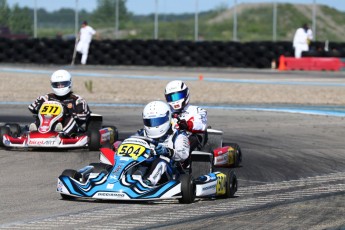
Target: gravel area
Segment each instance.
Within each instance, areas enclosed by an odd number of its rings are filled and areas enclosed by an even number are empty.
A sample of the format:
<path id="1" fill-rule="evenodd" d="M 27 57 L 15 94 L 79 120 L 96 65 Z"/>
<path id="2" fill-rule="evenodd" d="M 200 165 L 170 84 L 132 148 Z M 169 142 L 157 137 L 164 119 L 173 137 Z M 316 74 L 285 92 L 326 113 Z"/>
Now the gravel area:
<path id="1" fill-rule="evenodd" d="M 73 79 L 73 89 L 75 93 L 81 95 L 90 103 L 146 103 L 152 100 L 164 100 L 164 89 L 166 84 L 175 77 L 185 79 L 191 91 L 191 103 L 196 104 L 303 104 L 328 105 L 345 105 L 345 87 L 341 85 L 345 83 L 345 75 L 328 73 L 318 73 L 314 75 L 307 73 L 289 73 L 261 71 L 253 72 L 244 72 L 225 69 L 221 71 L 217 70 L 175 69 L 143 68 L 105 68 L 89 67 L 85 68 L 75 67 L 69 71 L 76 75 Z M 15 72 L 9 71 L 4 66 L 0 66 L 0 76 L 1 80 L 0 91 L 0 101 L 30 102 L 40 95 L 51 92 L 49 80 L 51 72 L 62 67 L 31 67 L 10 66 L 11 69 L 21 69 L 27 72 Z M 238 82 L 234 83 L 210 81 L 205 80 L 214 78 L 229 79 L 269 81 L 280 81 L 272 84 Z M 317 85 L 308 85 L 280 84 L 286 82 L 300 82 L 321 83 Z M 159 79 L 140 78 L 136 79 L 118 76 L 140 76 L 159 76 Z M 114 77 L 90 77 L 91 74 L 108 74 Z M 91 93 L 84 84 L 91 81 L 93 85 Z M 34 73 L 31 71 L 48 71 L 44 73 L 40 72 Z M 332 83 L 340 85 L 322 85 Z"/>

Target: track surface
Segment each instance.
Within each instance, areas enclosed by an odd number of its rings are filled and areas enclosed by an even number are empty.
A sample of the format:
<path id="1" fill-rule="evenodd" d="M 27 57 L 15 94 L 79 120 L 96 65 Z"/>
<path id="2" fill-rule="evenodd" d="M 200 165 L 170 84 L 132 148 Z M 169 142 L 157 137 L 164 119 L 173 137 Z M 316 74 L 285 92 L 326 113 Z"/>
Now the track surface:
<path id="1" fill-rule="evenodd" d="M 209 123 L 213 128 L 224 130 L 224 142 L 236 142 L 241 146 L 243 153 L 243 166 L 236 169 L 239 180 L 239 190 L 236 198 L 217 200 L 198 200 L 194 204 L 182 205 L 174 201 L 169 201 L 150 203 L 102 202 L 98 201 L 65 201 L 60 199 L 60 195 L 55 192 L 57 178 L 65 168 L 78 169 L 92 162 L 98 162 L 98 152 L 78 151 L 60 152 L 0 150 L 0 163 L 1 171 L 0 192 L 1 196 L 0 209 L 0 229 L 122 229 L 126 228 L 213 229 L 330 229 L 345 228 L 345 156 L 343 132 L 343 117 L 333 117 L 297 114 L 248 111 L 232 111 L 209 109 Z M 101 114 L 106 118 L 104 123 L 117 125 L 123 138 L 141 127 L 141 108 L 116 108 L 94 107 L 92 111 Z M 1 105 L 0 122 L 29 122 L 31 119 L 25 106 L 17 105 Z M 14 118 L 8 114 L 20 114 Z"/>

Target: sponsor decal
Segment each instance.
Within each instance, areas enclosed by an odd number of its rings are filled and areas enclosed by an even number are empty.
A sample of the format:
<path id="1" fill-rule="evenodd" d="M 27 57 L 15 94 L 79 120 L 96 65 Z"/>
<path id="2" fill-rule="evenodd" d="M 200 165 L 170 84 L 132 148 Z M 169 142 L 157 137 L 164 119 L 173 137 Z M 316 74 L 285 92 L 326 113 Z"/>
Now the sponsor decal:
<path id="1" fill-rule="evenodd" d="M 68 103 L 67 108 L 69 109 L 73 108 L 73 107 L 72 103 Z"/>
<path id="2" fill-rule="evenodd" d="M 113 193 L 105 192 L 102 192 L 98 193 L 98 196 L 109 197 L 118 197 L 122 198 L 120 197 L 125 197 L 125 194 L 121 193 Z"/>
<path id="3" fill-rule="evenodd" d="M 48 140 L 50 139 L 36 138 L 38 139 L 30 139 L 28 143 L 28 145 L 45 146 L 54 146 L 58 144 L 57 140 L 56 139 L 52 139 Z"/>
<path id="4" fill-rule="evenodd" d="M 112 173 L 115 174 L 124 166 L 121 164 L 115 169 L 114 169 Z"/>
<path id="5" fill-rule="evenodd" d="M 128 161 L 132 158 L 126 157 L 120 157 L 119 160 L 122 161 Z"/>
<path id="6" fill-rule="evenodd" d="M 209 186 L 202 188 L 203 191 L 207 191 L 206 190 L 217 188 L 216 187 L 215 183 L 214 185 Z"/>

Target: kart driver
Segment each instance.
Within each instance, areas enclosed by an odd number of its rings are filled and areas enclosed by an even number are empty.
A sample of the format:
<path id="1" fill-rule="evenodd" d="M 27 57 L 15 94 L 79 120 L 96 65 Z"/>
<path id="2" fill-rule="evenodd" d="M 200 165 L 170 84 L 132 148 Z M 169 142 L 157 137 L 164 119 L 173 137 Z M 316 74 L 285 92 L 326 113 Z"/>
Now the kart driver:
<path id="1" fill-rule="evenodd" d="M 172 120 L 174 129 L 183 130 L 187 131 L 189 138 L 191 151 L 199 147 L 200 141 L 197 136 L 192 134 L 200 133 L 204 133 L 207 128 L 207 111 L 197 106 L 190 105 L 189 102 L 190 99 L 189 94 L 189 89 L 187 85 L 182 81 L 178 80 L 170 81 L 166 86 L 165 91 L 165 96 L 166 100 L 169 104 L 173 113 L 173 118 Z"/>
<path id="2" fill-rule="evenodd" d="M 162 101 L 152 101 L 145 106 L 142 114 L 143 118 L 144 128 L 137 131 L 137 135 L 146 136 L 155 140 L 159 143 L 155 148 L 155 153 L 160 156 L 153 161 L 148 173 L 146 175 L 147 179 L 143 181 L 148 185 L 153 186 L 157 184 L 161 177 L 167 170 L 167 164 L 169 164 L 171 160 L 176 161 L 180 161 L 182 162 L 188 158 L 190 148 L 188 138 L 184 131 L 176 130 L 172 129 L 171 121 L 172 117 L 170 108 L 168 104 Z"/>
<path id="3" fill-rule="evenodd" d="M 56 70 L 51 76 L 51 86 L 54 93 L 50 93 L 39 97 L 31 104 L 29 105 L 28 109 L 34 114 L 38 114 L 40 108 L 42 104 L 46 101 L 55 101 L 60 102 L 63 106 L 65 111 L 64 114 L 63 124 L 57 123 L 55 127 L 55 131 L 62 132 L 62 135 L 69 136 L 78 132 L 78 128 L 85 123 L 90 116 L 91 112 L 85 100 L 80 96 L 75 94 L 71 91 L 72 87 L 72 79 L 71 75 L 68 71 L 64 70 Z M 29 129 L 31 131 L 36 131 L 39 124 L 39 119 L 36 119 L 36 122 L 30 124 Z"/>

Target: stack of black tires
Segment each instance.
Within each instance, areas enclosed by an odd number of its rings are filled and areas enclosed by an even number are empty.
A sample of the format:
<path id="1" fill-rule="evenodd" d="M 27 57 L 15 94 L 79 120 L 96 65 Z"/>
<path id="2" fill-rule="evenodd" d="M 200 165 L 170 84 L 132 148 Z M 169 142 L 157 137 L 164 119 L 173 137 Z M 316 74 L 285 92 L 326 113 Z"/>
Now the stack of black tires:
<path id="1" fill-rule="evenodd" d="M 152 40 L 94 40 L 91 44 L 88 61 L 88 64 L 95 65 L 111 65 L 142 66 L 207 67 L 226 67 L 249 68 L 271 68 L 272 61 L 278 62 L 280 55 L 293 56 L 292 42 L 248 42 L 244 43 L 236 42 L 208 41 L 202 41 L 198 42 L 190 41 Z M 65 65 L 71 63 L 75 42 L 74 40 L 49 39 L 36 39 L 14 40 L 0 38 L 0 63 L 24 63 Z M 345 57 L 345 45 L 341 43 L 332 43 L 327 47 L 329 51 L 325 51 L 325 44 L 321 42 L 315 42 L 311 44 L 311 51 L 303 53 L 303 56 L 336 57 Z M 80 64 L 80 57 L 77 55 L 76 64 Z"/>

